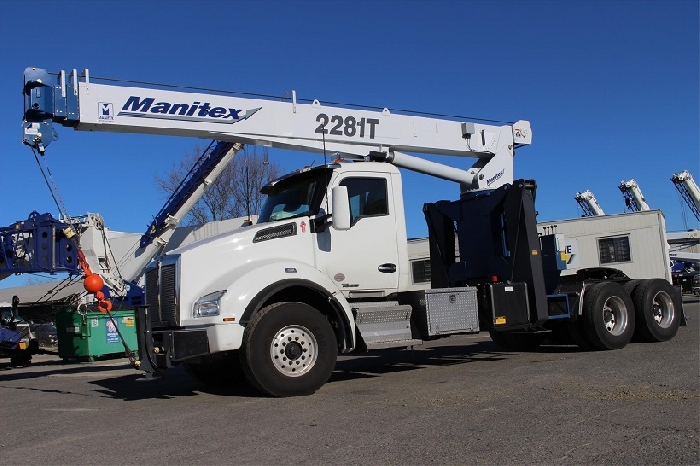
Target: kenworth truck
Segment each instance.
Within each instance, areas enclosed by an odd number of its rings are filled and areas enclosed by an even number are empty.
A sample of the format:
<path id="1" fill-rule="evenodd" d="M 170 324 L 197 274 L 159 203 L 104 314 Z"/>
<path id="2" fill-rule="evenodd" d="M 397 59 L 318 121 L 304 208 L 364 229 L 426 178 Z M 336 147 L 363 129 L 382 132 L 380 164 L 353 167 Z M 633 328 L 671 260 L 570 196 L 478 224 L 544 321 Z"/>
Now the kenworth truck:
<path id="1" fill-rule="evenodd" d="M 537 348 L 549 334 L 564 337 L 587 349 L 620 349 L 636 334 L 647 341 L 665 341 L 678 331 L 682 305 L 668 280 L 635 280 L 612 268 L 585 269 L 564 278 L 559 273 L 567 264 L 562 235 L 537 235 L 535 206 L 536 183 L 531 180 L 513 180 L 513 159 L 516 148 L 532 143 L 529 122 L 496 124 L 392 113 L 387 109 L 327 106 L 317 100 L 301 103 L 292 91 L 290 101 L 117 85 L 94 84 L 87 74 L 59 72 L 56 85 L 45 70 L 29 68 L 25 72 L 24 143 L 43 154 L 55 135 L 53 123 L 88 131 L 134 132 L 198 137 L 331 154 L 335 161 L 317 167 L 300 169 L 269 184 L 263 191 L 268 197 L 255 225 L 197 242 L 155 258 L 145 272 L 145 306 L 138 311 L 140 368 L 150 374 L 183 363 L 194 376 L 208 384 L 226 384 L 243 375 L 261 392 L 274 396 L 308 395 L 320 388 L 329 379 L 339 354 L 389 348 L 405 348 L 450 335 L 487 331 L 500 347 L 519 349 Z M 431 288 L 417 291 L 410 284 L 402 179 L 398 166 L 459 183 L 460 199 L 424 204 L 429 234 L 431 266 Z M 464 171 L 406 153 L 475 157 L 473 167 Z"/>

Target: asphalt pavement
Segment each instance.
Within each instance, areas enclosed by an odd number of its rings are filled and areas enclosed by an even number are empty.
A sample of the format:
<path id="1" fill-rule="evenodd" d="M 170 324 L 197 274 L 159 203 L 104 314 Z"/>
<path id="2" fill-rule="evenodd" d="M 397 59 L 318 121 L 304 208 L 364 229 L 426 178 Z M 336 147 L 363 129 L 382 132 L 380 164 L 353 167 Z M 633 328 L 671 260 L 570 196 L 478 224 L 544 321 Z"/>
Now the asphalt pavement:
<path id="1" fill-rule="evenodd" d="M 545 345 L 537 352 L 502 352 L 485 335 L 452 336 L 409 351 L 384 351 L 361 356 L 341 356 L 330 381 L 313 396 L 281 399 L 262 397 L 244 383 L 225 391 L 211 391 L 188 376 L 180 367 L 148 382 L 122 358 L 88 362 L 64 362 L 52 351 L 36 356 L 29 367 L 9 368 L 9 359 L 0 359 L 0 465 L 234 464 L 267 465 L 302 464 L 607 464 L 700 464 L 700 307 L 697 298 L 685 297 L 688 322 L 671 341 L 662 343 L 633 343 L 618 351 L 586 352 L 570 346 Z"/>

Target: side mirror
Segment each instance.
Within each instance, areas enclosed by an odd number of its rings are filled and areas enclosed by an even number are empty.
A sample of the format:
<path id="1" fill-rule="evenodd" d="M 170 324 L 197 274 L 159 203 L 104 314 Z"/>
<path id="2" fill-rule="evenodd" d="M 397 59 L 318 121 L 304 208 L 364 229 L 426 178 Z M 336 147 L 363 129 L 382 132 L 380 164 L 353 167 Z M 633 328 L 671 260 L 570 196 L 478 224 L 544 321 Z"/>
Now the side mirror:
<path id="1" fill-rule="evenodd" d="M 342 231 L 350 229 L 351 224 L 351 220 L 349 198 L 347 188 L 346 186 L 337 186 L 332 189 L 332 225 L 334 229 Z"/>

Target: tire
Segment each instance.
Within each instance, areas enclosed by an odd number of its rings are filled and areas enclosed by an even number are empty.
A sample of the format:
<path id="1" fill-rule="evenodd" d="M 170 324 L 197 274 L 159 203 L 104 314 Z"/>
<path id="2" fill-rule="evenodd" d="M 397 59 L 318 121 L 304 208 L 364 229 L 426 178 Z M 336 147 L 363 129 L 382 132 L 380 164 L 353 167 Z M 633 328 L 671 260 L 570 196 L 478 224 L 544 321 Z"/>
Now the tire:
<path id="1" fill-rule="evenodd" d="M 199 362 L 190 362 L 184 364 L 186 371 L 195 379 L 204 385 L 212 388 L 221 389 L 230 388 L 246 380 L 245 375 L 240 363 L 238 351 L 228 352 L 200 358 Z"/>
<path id="2" fill-rule="evenodd" d="M 680 325 L 682 306 L 675 289 L 670 283 L 662 279 L 651 279 L 642 281 L 636 289 L 633 298 L 636 311 L 637 322 L 636 333 L 639 338 L 648 342 L 655 342 L 668 341 L 676 335 Z"/>
<path id="3" fill-rule="evenodd" d="M 632 299 L 634 304 L 634 294 L 637 288 L 644 280 L 638 279 L 634 279 L 628 281 L 623 284 L 623 288 L 628 295 Z"/>
<path id="4" fill-rule="evenodd" d="M 628 294 L 620 284 L 613 282 L 603 282 L 592 285 L 588 288 L 584 296 L 582 324 L 588 342 L 594 347 L 602 350 L 621 349 L 629 343 L 634 333 L 635 323 L 635 314 L 633 302 Z"/>
<path id="5" fill-rule="evenodd" d="M 336 337 L 328 320 L 319 312 L 307 304 L 292 302 L 274 303 L 253 316 L 246 329 L 240 355 L 241 363 L 248 381 L 261 392 L 276 397 L 298 396 L 312 394 L 327 382 L 336 364 L 338 350 Z"/>
<path id="6" fill-rule="evenodd" d="M 10 360 L 10 365 L 14 367 L 26 366 L 30 364 L 32 360 L 32 356 L 30 352 L 26 350 L 16 350 L 11 353 Z"/>
<path id="7" fill-rule="evenodd" d="M 29 346 L 28 351 L 29 349 L 30 354 L 36 354 L 39 352 L 40 348 L 39 341 L 36 339 L 31 339 L 29 342 Z"/>
<path id="8" fill-rule="evenodd" d="M 499 332 L 494 330 L 490 330 L 489 334 L 493 342 L 501 349 L 507 351 L 533 351 L 539 348 L 546 338 L 548 334 L 544 332 L 532 333 L 518 333 L 503 331 Z"/>

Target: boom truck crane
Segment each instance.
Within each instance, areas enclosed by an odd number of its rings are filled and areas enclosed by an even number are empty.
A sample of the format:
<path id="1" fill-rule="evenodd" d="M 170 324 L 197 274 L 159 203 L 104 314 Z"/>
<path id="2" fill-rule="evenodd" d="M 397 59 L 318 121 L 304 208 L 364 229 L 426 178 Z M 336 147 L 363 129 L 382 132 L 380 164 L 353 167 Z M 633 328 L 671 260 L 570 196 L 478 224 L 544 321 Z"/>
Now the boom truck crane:
<path id="1" fill-rule="evenodd" d="M 679 243 L 678 239 L 687 236 L 689 232 L 679 233 L 673 233 L 667 234 L 667 238 L 672 247 L 669 251 L 669 256 L 671 260 L 673 283 L 685 290 L 690 291 L 692 278 L 695 274 L 694 269 L 689 263 L 698 262 L 698 254 L 685 250 L 693 244 L 687 243 Z M 646 201 L 638 184 L 634 179 L 627 181 L 621 181 L 619 188 L 623 194 L 626 206 L 631 212 L 636 212 L 650 210 L 650 208 Z M 686 273 L 686 269 L 691 270 Z"/>
<path id="2" fill-rule="evenodd" d="M 605 213 L 593 194 L 590 190 L 588 190 L 581 192 L 576 192 L 575 199 L 581 208 L 583 212 L 583 217 L 598 216 L 605 215 Z"/>
<path id="3" fill-rule="evenodd" d="M 388 348 L 405 348 L 452 334 L 488 331 L 496 343 L 507 348 L 536 347 L 551 332 L 566 332 L 584 348 L 622 349 L 635 333 L 650 341 L 670 340 L 678 330 L 681 305 L 672 287 L 666 280 L 633 280 L 613 268 L 582 269 L 575 275 L 560 278 L 564 242 L 561 235 L 537 236 L 534 204 L 536 188 L 534 180 L 513 180 L 514 149 L 531 143 L 530 125 L 526 120 L 498 125 L 397 113 L 385 109 L 327 106 L 317 100 L 301 102 L 292 90 L 290 101 L 163 89 L 95 84 L 88 76 L 60 72 L 55 86 L 45 70 L 29 68 L 25 71 L 24 143 L 43 153 L 54 138 L 53 123 L 88 131 L 132 132 L 213 138 L 243 144 L 255 144 L 338 156 L 332 163 L 301 169 L 273 181 L 262 190 L 268 197 L 255 225 L 164 253 L 148 266 L 145 275 L 145 306 L 139 308 L 138 319 L 140 369 L 151 375 L 181 363 L 203 383 L 226 384 L 241 374 L 261 392 L 274 396 L 307 395 L 319 389 L 331 375 L 338 354 Z M 409 292 L 410 276 L 400 167 L 460 183 L 460 200 L 426 203 L 423 210 L 428 225 L 432 272 L 431 289 Z M 468 171 L 432 162 L 406 152 L 476 158 Z M 459 240 L 459 260 L 454 252 Z"/>
<path id="4" fill-rule="evenodd" d="M 674 262 L 673 269 L 674 281 L 681 284 L 682 290 L 696 293 L 696 287 L 693 283 L 700 267 L 700 253 L 691 251 L 700 243 L 700 237 L 696 226 L 686 231 L 676 233 L 668 238 L 674 242 L 674 247 L 670 255 Z M 672 175 L 671 179 L 680 196 L 693 214 L 697 221 L 700 221 L 700 190 L 693 177 L 687 169 Z M 682 220 L 686 221 L 684 210 Z"/>
<path id="5" fill-rule="evenodd" d="M 213 141 L 204 151 L 152 221 L 138 243 L 122 257 L 115 257 L 111 248 L 104 220 L 99 214 L 89 214 L 77 217 L 56 219 L 50 214 L 31 213 L 27 220 L 16 222 L 7 227 L 0 227 L 0 280 L 14 273 L 65 273 L 76 275 L 81 273 L 81 262 L 101 278 L 112 296 L 119 299 L 130 297 L 130 301 L 138 303 L 142 300 L 143 290 L 136 284 L 146 265 L 163 251 L 180 221 L 202 196 L 209 185 L 214 182 L 224 168 L 240 149 L 242 145 L 224 141 Z"/>
<path id="6" fill-rule="evenodd" d="M 621 181 L 618 187 L 622 193 L 625 200 L 626 208 L 633 212 L 650 210 L 650 208 L 646 201 L 636 180 L 632 179 L 627 181 Z"/>
<path id="7" fill-rule="evenodd" d="M 79 270 L 77 251 L 71 241 L 67 239 L 64 232 L 71 231 L 72 225 L 55 220 L 50 214 L 41 215 L 37 212 L 32 212 L 27 220 L 14 223 L 6 227 L 0 227 L 0 281 L 15 273 L 62 273 L 77 274 Z M 28 323 L 19 314 L 19 297 L 13 295 L 11 309 L 0 309 L 0 354 L 9 354 L 11 365 L 21 365 L 31 362 L 32 356 L 38 352 L 39 346 Z"/>
<path id="8" fill-rule="evenodd" d="M 127 305 L 143 304 L 143 290 L 138 282 L 144 271 L 146 265 L 163 251 L 180 221 L 202 196 L 207 186 L 211 185 L 242 145 L 223 141 L 213 141 L 205 150 L 153 220 L 137 245 L 130 247 L 124 255 L 115 257 L 103 218 L 98 214 L 88 214 L 80 217 L 56 219 L 50 214 L 31 213 L 27 220 L 16 222 L 7 227 L 0 227 L 0 280 L 14 273 L 64 273 L 75 276 L 85 273 L 86 278 L 85 287 L 99 293 L 97 307 L 104 312 L 111 310 L 112 301 L 116 299 Z M 3 319 L 0 325 L 0 351 L 10 352 L 13 363 L 30 360 L 37 347 L 27 324 L 17 316 L 18 299 L 13 301 L 13 315 Z M 104 293 L 105 286 L 109 290 L 110 300 Z M 127 355 L 132 351 L 126 347 Z"/>
<path id="9" fill-rule="evenodd" d="M 676 174 L 673 174 L 671 180 L 679 193 L 695 216 L 696 220 L 700 221 L 700 189 L 691 175 L 686 169 L 681 172 Z"/>

